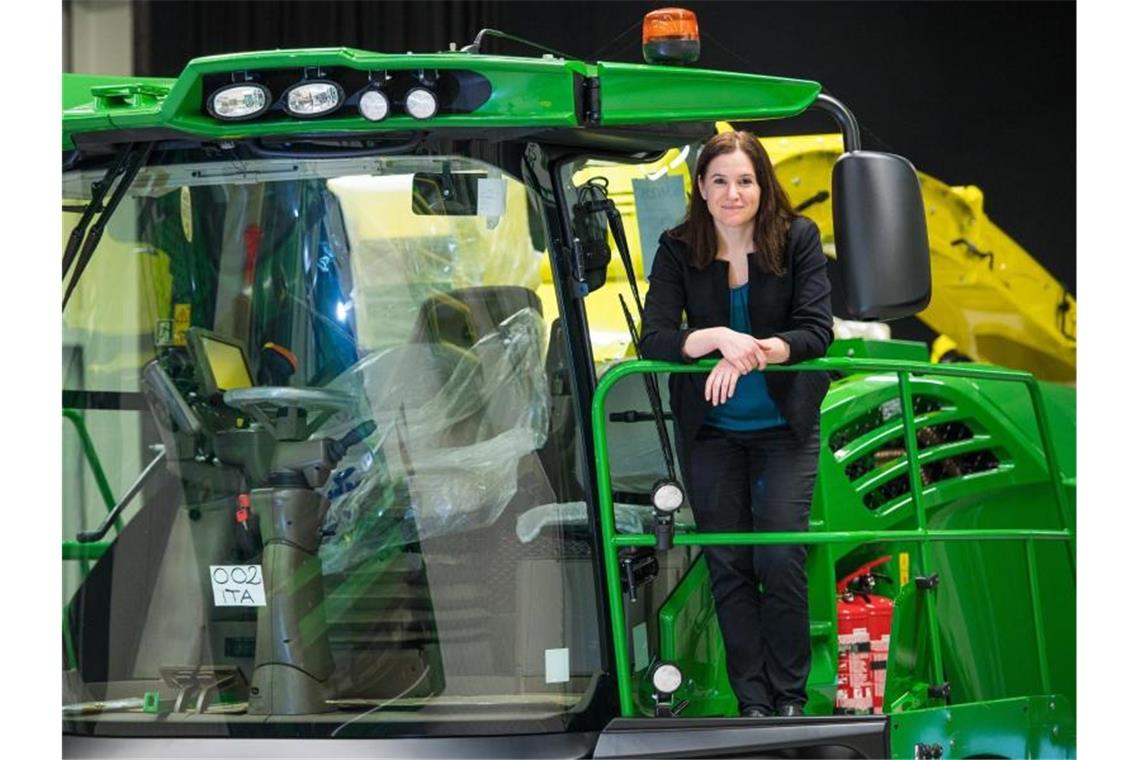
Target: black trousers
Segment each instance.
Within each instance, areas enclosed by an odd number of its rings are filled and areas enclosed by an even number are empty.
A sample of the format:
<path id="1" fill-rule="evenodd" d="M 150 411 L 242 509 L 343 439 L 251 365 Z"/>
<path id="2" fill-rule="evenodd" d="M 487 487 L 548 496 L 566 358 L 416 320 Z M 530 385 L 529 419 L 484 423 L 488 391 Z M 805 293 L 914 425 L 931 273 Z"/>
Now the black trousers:
<path id="1" fill-rule="evenodd" d="M 726 647 L 728 676 L 741 708 L 758 707 L 771 711 L 786 704 L 803 704 L 806 700 L 806 683 L 811 661 L 807 596 L 806 545 L 772 545 L 768 546 L 710 546 L 704 548 L 718 619 Z M 787 427 L 738 434 L 704 425 L 699 431 L 687 456 L 690 500 L 698 529 L 703 532 L 806 531 L 819 459 L 819 429 L 804 443 Z"/>

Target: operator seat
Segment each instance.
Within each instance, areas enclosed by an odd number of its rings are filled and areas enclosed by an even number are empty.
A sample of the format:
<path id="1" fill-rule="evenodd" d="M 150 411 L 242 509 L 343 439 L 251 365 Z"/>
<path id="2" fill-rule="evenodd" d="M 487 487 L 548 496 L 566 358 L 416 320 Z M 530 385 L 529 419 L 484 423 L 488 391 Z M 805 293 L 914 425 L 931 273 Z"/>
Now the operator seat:
<path id="1" fill-rule="evenodd" d="M 469 347 L 485 335 L 497 330 L 504 320 L 523 309 L 530 308 L 542 315 L 542 304 L 535 292 L 523 286 L 481 286 L 457 289 L 433 295 L 422 304 L 410 340 L 414 342 L 450 342 L 462 347 Z"/>

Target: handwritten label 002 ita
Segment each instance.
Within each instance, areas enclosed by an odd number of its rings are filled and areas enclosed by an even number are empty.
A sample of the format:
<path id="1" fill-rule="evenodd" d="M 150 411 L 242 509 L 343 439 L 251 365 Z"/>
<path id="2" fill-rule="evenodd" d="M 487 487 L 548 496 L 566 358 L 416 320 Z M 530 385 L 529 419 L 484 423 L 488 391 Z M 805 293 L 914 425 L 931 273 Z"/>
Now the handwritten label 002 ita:
<path id="1" fill-rule="evenodd" d="M 210 565 L 209 570 L 215 606 L 265 606 L 266 602 L 261 565 Z"/>

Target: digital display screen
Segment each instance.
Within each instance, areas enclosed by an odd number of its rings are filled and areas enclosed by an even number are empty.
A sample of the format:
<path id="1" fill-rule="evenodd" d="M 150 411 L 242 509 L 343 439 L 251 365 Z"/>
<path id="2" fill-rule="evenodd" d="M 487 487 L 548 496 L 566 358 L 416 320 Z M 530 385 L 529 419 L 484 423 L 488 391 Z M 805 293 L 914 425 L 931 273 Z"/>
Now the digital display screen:
<path id="1" fill-rule="evenodd" d="M 211 339 L 207 336 L 203 336 L 202 344 L 205 349 L 207 361 L 218 391 L 252 387 L 252 379 L 242 351 L 238 346 Z"/>

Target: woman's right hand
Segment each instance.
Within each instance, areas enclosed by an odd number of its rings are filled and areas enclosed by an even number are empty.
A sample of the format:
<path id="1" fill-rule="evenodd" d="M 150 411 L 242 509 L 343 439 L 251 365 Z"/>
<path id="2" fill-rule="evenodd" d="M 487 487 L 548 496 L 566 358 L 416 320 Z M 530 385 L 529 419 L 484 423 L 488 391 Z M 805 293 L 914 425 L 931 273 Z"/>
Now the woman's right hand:
<path id="1" fill-rule="evenodd" d="M 733 396 L 737 382 L 744 373 L 739 372 L 736 367 L 725 359 L 720 359 L 707 377 L 704 395 L 706 400 L 717 406 L 724 403 Z"/>
<path id="2" fill-rule="evenodd" d="M 759 340 L 748 334 L 734 331 L 728 328 L 722 328 L 723 332 L 718 338 L 718 349 L 723 357 L 727 361 L 742 374 L 746 374 L 754 369 L 763 370 L 767 363 L 767 357 Z"/>

